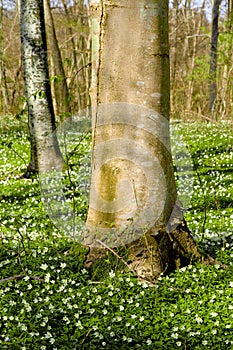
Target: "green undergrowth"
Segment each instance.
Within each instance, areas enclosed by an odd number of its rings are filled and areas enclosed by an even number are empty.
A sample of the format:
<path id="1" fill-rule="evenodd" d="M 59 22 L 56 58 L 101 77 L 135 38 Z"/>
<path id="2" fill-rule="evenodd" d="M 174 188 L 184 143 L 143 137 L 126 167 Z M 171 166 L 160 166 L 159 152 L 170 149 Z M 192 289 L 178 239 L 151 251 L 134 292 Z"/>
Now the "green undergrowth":
<path id="1" fill-rule="evenodd" d="M 195 263 L 179 270 L 168 276 L 162 276 L 151 284 L 146 281 L 140 280 L 128 272 L 123 263 L 109 252 L 98 267 L 96 276 L 83 266 L 87 250 L 69 236 L 56 227 L 49 217 L 42 204 L 38 179 L 26 179 L 22 178 L 29 160 L 29 142 L 25 120 L 16 120 L 12 117 L 5 117 L 0 126 L 0 224 L 0 349 L 18 350 L 131 349 L 201 349 L 233 349 L 233 253 L 232 244 L 233 212 L 232 205 L 233 191 L 232 130 L 230 124 L 191 123 L 174 125 L 183 141 L 183 151 L 175 158 L 181 160 L 177 165 L 177 181 L 180 193 L 185 203 L 185 217 L 199 245 L 208 250 L 219 263 L 213 266 L 205 266 Z M 87 204 L 78 202 L 79 190 L 66 183 L 75 201 L 75 209 L 84 221 Z M 83 140 L 77 160 L 72 153 L 72 165 L 83 157 L 84 163 L 87 140 Z M 182 165 L 182 157 L 191 159 L 192 168 Z M 118 250 L 119 255 L 124 257 L 125 252 Z M 71 174 L 75 180 L 75 166 Z"/>

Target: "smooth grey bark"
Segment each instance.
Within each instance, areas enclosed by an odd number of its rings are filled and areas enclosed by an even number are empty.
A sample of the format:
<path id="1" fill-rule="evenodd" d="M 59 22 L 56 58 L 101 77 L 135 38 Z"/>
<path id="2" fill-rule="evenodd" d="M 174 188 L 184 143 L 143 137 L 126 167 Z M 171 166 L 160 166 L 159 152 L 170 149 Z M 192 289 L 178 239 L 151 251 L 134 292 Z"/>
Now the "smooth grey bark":
<path id="1" fill-rule="evenodd" d="M 55 121 L 50 88 L 47 60 L 47 53 L 45 29 L 44 16 L 43 0 L 20 0 L 20 25 L 22 52 L 22 62 L 26 95 L 26 99 L 28 106 L 29 126 L 31 145 L 31 156 L 27 171 L 27 175 L 31 173 L 51 171 L 51 168 L 61 169 L 62 165 L 62 158 L 54 132 L 55 128 Z"/>
<path id="2" fill-rule="evenodd" d="M 212 27 L 211 38 L 210 59 L 210 77 L 209 98 L 209 107 L 210 113 L 214 113 L 214 108 L 217 95 L 217 60 L 218 40 L 218 36 L 219 32 L 218 28 L 219 16 L 219 11 L 221 3 L 221 0 L 214 0 L 212 11 Z"/>
<path id="3" fill-rule="evenodd" d="M 91 248 L 86 260 L 88 265 L 100 257 L 103 251 L 96 243 L 104 244 L 109 241 L 112 247 L 126 246 L 128 250 L 128 263 L 137 275 L 144 277 L 157 277 L 164 271 L 168 272 L 182 264 L 181 260 L 188 251 L 196 257 L 201 256 L 182 217 L 177 197 L 170 147 L 169 122 L 170 102 L 169 54 L 168 33 L 168 1 L 156 0 L 131 1 L 125 0 L 92 0 L 93 35 L 92 40 L 92 87 L 91 91 L 92 103 L 97 106 L 93 114 L 93 146 L 92 173 L 89 209 L 87 219 L 87 231 L 84 240 Z M 106 107 L 107 113 L 100 114 Z M 150 187 L 150 181 L 157 183 Z M 126 197 L 125 205 L 121 205 Z M 147 154 L 149 161 L 145 161 Z"/>

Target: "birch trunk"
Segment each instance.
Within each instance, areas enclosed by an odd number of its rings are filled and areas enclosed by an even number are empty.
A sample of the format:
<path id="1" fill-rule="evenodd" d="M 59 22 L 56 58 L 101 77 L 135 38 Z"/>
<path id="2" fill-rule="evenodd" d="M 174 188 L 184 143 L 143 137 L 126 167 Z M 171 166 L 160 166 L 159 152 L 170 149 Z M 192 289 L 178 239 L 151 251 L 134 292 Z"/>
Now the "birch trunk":
<path id="1" fill-rule="evenodd" d="M 48 171 L 52 168 L 61 169 L 62 165 L 62 157 L 58 145 L 57 140 L 53 133 L 55 129 L 55 121 L 51 95 L 47 62 L 47 54 L 45 30 L 44 17 L 43 0 L 20 0 L 20 22 L 22 53 L 22 61 L 26 94 L 29 117 L 29 126 L 31 145 L 31 157 L 27 171 L 27 175 L 40 171 L 41 173 Z"/>

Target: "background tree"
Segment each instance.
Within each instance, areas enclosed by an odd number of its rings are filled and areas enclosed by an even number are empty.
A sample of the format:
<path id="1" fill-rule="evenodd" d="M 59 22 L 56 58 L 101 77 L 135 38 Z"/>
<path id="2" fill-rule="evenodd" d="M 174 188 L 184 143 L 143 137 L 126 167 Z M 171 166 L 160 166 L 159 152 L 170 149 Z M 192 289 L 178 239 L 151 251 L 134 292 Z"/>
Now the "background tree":
<path id="1" fill-rule="evenodd" d="M 210 59 L 210 89 L 209 87 L 210 95 L 210 113 L 213 113 L 217 92 L 217 84 L 216 80 L 217 74 L 217 60 L 218 42 L 218 38 L 219 32 L 218 28 L 219 16 L 219 12 L 220 8 L 221 0 L 214 0 L 212 6 L 212 27 L 211 38 Z"/>
<path id="2" fill-rule="evenodd" d="M 127 240 L 124 233 L 131 237 L 127 246 L 129 254 L 128 261 L 133 269 L 141 276 L 157 276 L 161 273 L 173 269 L 188 251 L 199 258 L 200 255 L 182 217 L 178 203 L 169 144 L 169 56 L 168 33 L 168 1 L 157 1 L 145 0 L 136 4 L 124 0 L 112 2 L 105 0 L 100 3 L 91 0 L 93 21 L 92 103 L 97 106 L 93 114 L 93 155 L 90 203 L 87 220 L 87 232 L 84 241 L 92 246 L 87 260 L 90 263 L 101 255 L 101 237 L 116 246 Z M 142 152 L 151 152 L 150 168 L 148 177 L 140 161 Z M 135 232 L 138 228 L 134 224 L 147 205 L 150 201 L 149 210 L 144 212 L 145 226 L 140 228 L 140 234 Z M 132 197 L 132 203 L 123 206 L 124 196 Z M 147 188 L 154 178 L 157 182 L 151 191 Z M 153 223 L 149 229 L 144 228 L 152 217 Z M 109 203 L 110 210 L 106 210 L 105 203 Z M 117 102 L 115 110 L 111 105 Z M 180 219 L 178 226 L 173 223 Z M 122 114 L 124 119 L 117 119 Z"/>
<path id="3" fill-rule="evenodd" d="M 51 81 L 51 85 L 53 97 L 53 102 L 55 114 L 57 116 L 59 116 L 63 119 L 64 116 L 68 116 L 71 114 L 69 92 L 64 68 L 61 54 L 57 38 L 53 17 L 51 11 L 50 4 L 49 0 L 44 0 L 45 19 L 47 30 L 48 37 L 47 44 L 50 49 L 50 55 L 51 77 L 52 77 Z"/>
<path id="4" fill-rule="evenodd" d="M 20 21 L 22 52 L 22 57 L 25 87 L 28 107 L 29 121 L 29 126 L 31 146 L 31 157 L 27 171 L 27 175 L 39 171 L 44 172 L 53 168 L 60 169 L 62 165 L 62 158 L 58 146 L 57 141 L 53 133 L 55 129 L 55 120 L 50 89 L 47 61 L 47 53 L 44 18 L 43 0 L 20 0 Z"/>
<path id="5" fill-rule="evenodd" d="M 1 1 L 0 4 L 0 80 L 1 88 L 3 99 L 3 110 L 6 111 L 9 109 L 9 100 L 7 84 L 6 77 L 6 72 L 4 54 L 4 46 L 3 27 L 3 1 Z"/>
<path id="6" fill-rule="evenodd" d="M 200 118 L 205 120 L 209 118 L 209 83 L 211 32 L 211 3 L 207 0 L 197 1 L 171 0 L 169 4 L 171 73 L 171 117 L 181 119 L 187 119 Z M 89 90 L 91 77 L 90 66 L 91 59 L 90 44 L 90 24 L 89 7 L 85 5 L 83 0 L 78 0 L 72 3 L 67 0 L 50 1 L 50 8 L 57 40 L 69 93 L 69 104 L 73 114 L 90 105 Z M 3 21 L 4 55 L 5 74 L 9 100 L 9 112 L 20 114 L 23 107 L 23 84 L 20 49 L 19 20 L 17 4 L 15 0 L 3 1 Z M 219 22 L 218 51 L 218 61 L 216 81 L 217 85 L 217 98 L 215 102 L 216 115 L 220 118 L 232 118 L 232 59 L 230 17 L 232 1 L 223 1 L 221 7 Z M 59 72 L 55 73 L 52 58 L 55 54 L 48 44 L 50 74 L 52 78 L 52 87 L 60 85 L 59 78 Z M 5 106 L 4 97 L 1 92 L 1 107 Z M 53 93 L 53 102 L 56 110 L 56 101 Z"/>

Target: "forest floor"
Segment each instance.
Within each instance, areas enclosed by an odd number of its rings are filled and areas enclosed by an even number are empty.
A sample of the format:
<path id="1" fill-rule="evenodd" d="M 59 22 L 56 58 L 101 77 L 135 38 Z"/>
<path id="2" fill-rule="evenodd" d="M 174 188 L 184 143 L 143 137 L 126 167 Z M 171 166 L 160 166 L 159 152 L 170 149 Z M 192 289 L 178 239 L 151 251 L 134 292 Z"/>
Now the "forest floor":
<path id="1" fill-rule="evenodd" d="M 212 266 L 204 266 L 194 260 L 189 266 L 176 271 L 168 276 L 162 276 L 152 284 L 139 280 L 129 272 L 120 273 L 123 264 L 110 252 L 100 267 L 98 280 L 92 278 L 89 270 L 84 267 L 86 250 L 69 235 L 63 232 L 61 222 L 55 220 L 57 212 L 50 219 L 42 203 L 40 182 L 38 178 L 30 179 L 22 178 L 29 160 L 29 141 L 26 118 L 3 117 L 0 126 L 0 325 L 0 349 L 15 350 L 29 350 L 118 349 L 233 349 L 233 161 L 233 135 L 231 122 L 224 121 L 214 124 L 207 122 L 172 123 L 171 130 L 173 155 L 179 194 L 184 207 L 186 220 L 200 248 L 208 251 L 219 263 Z M 77 148 L 74 144 L 69 156 L 69 171 L 64 181 L 64 187 L 67 192 L 67 199 L 79 219 L 84 222 L 88 204 L 88 182 L 90 163 L 90 136 L 87 132 L 86 137 L 80 137 Z"/>

